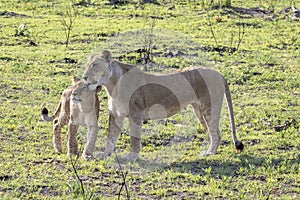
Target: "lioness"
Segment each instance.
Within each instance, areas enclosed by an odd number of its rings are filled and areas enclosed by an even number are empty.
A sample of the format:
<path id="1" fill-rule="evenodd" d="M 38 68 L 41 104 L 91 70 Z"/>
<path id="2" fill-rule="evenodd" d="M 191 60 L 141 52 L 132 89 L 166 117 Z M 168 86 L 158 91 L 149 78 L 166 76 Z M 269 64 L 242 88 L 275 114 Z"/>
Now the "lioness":
<path id="1" fill-rule="evenodd" d="M 86 67 L 83 77 L 84 81 L 89 85 L 89 89 L 94 90 L 99 86 L 103 85 L 105 88 L 109 97 L 109 119 L 108 136 L 106 148 L 104 152 L 98 154 L 103 158 L 109 156 L 113 151 L 122 129 L 124 117 L 128 117 L 130 126 L 130 153 L 125 156 L 125 159 L 134 160 L 138 159 L 141 148 L 141 135 L 142 125 L 144 120 L 152 119 L 167 118 L 179 112 L 189 104 L 193 106 L 196 115 L 200 122 L 209 133 L 210 139 L 210 145 L 207 151 L 203 152 L 202 155 L 210 155 L 215 154 L 219 145 L 221 140 L 219 126 L 220 116 L 224 94 L 227 100 L 232 130 L 233 139 L 236 149 L 243 150 L 243 144 L 237 139 L 235 130 L 233 109 L 230 91 L 227 83 L 222 75 L 214 70 L 203 68 L 190 68 L 183 71 L 168 74 L 158 75 L 145 73 L 134 66 L 125 64 L 112 59 L 112 54 L 108 51 L 103 51 L 100 56 L 91 57 Z"/>
<path id="2" fill-rule="evenodd" d="M 87 86 L 83 81 L 76 77 L 74 77 L 73 81 L 73 85 L 69 87 L 63 91 L 59 105 L 53 115 L 49 118 L 47 108 L 42 108 L 42 119 L 45 121 L 54 121 L 53 131 L 54 135 L 53 138 L 54 148 L 58 153 L 62 153 L 62 144 L 61 131 L 64 126 L 68 124 L 68 132 L 67 136 L 68 150 L 69 155 L 78 155 L 77 131 L 79 126 L 86 126 L 88 130 L 87 137 L 87 142 L 83 152 L 82 157 L 86 159 L 91 157 L 94 149 L 98 131 L 99 103 L 99 99 L 97 93 L 102 89 L 99 86 L 96 91 L 89 90 Z"/>

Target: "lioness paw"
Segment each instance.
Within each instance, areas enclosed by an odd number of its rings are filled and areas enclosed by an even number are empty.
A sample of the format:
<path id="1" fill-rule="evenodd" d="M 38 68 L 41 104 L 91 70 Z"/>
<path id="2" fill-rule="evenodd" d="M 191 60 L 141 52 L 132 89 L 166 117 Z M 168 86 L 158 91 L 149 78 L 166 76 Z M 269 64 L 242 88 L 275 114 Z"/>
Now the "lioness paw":
<path id="1" fill-rule="evenodd" d="M 215 155 L 215 153 L 214 152 L 204 151 L 200 153 L 201 154 L 199 155 L 204 157 L 205 155 L 205 157 L 208 156 Z"/>
<path id="2" fill-rule="evenodd" d="M 82 154 L 82 158 L 86 160 L 90 160 L 94 158 L 93 155 L 87 152 L 85 152 Z"/>
<path id="3" fill-rule="evenodd" d="M 139 159 L 139 153 L 131 152 L 129 153 L 125 156 L 124 157 L 125 160 L 133 161 L 137 161 L 135 160 Z"/>
<path id="4" fill-rule="evenodd" d="M 102 160 L 108 157 L 108 155 L 109 157 L 111 153 L 104 152 L 100 152 L 96 154 L 95 158 Z"/>

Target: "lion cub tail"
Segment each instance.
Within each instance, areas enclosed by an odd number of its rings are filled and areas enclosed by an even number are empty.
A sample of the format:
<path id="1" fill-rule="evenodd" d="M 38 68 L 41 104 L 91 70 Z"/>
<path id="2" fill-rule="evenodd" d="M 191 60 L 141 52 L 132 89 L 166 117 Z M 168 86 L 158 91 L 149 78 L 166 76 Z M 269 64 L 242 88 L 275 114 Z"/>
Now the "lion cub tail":
<path id="1" fill-rule="evenodd" d="M 236 132 L 235 124 L 234 119 L 233 107 L 232 103 L 232 99 L 230 91 L 228 84 L 225 79 L 226 78 L 223 78 L 224 82 L 225 90 L 225 95 L 227 102 L 229 112 L 230 116 L 230 121 L 232 130 L 232 134 L 234 145 L 235 143 L 235 147 L 238 151 L 242 151 L 244 148 L 244 146 L 242 142 L 237 139 Z"/>
<path id="2" fill-rule="evenodd" d="M 60 114 L 61 108 L 61 103 L 60 101 L 59 105 L 56 110 L 55 113 L 51 116 L 48 115 L 48 109 L 44 107 L 41 112 L 41 116 L 42 120 L 47 122 L 52 121 Z"/>

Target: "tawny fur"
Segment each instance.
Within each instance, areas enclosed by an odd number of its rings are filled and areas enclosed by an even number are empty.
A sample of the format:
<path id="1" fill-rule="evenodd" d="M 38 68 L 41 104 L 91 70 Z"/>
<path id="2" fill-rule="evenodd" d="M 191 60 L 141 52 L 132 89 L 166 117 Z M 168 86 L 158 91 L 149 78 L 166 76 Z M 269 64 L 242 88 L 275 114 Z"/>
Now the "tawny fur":
<path id="1" fill-rule="evenodd" d="M 130 152 L 125 158 L 133 160 L 138 159 L 141 148 L 141 139 L 142 121 L 151 119 L 167 118 L 179 112 L 188 105 L 191 104 L 199 121 L 209 133 L 210 139 L 210 147 L 201 155 L 210 155 L 215 154 L 220 143 L 221 139 L 219 127 L 220 116 L 224 94 L 227 100 L 231 123 L 233 140 L 237 149 L 242 150 L 244 145 L 237 139 L 234 121 L 234 117 L 231 97 L 228 85 L 222 75 L 217 71 L 205 68 L 191 68 L 178 72 L 157 75 L 145 73 L 133 65 L 129 65 L 113 60 L 110 51 L 103 51 L 101 55 L 92 57 L 87 64 L 83 78 L 91 90 L 95 90 L 97 86 L 102 85 L 104 86 L 109 97 L 109 123 L 107 145 L 104 153 L 98 154 L 103 158 L 110 155 L 113 151 L 122 129 L 124 117 L 129 118 L 130 128 Z"/>
<path id="2" fill-rule="evenodd" d="M 43 121 L 54 121 L 53 130 L 53 140 L 54 148 L 58 153 L 62 153 L 62 142 L 61 131 L 64 126 L 68 125 L 67 141 L 68 147 L 68 155 L 78 155 L 77 131 L 79 126 L 86 126 L 88 130 L 87 137 L 87 142 L 84 149 L 82 156 L 86 158 L 92 157 L 93 151 L 94 149 L 98 131 L 99 104 L 99 99 L 96 93 L 101 90 L 101 86 L 95 91 L 90 91 L 84 83 L 74 76 L 73 85 L 64 90 L 61 96 L 60 102 L 55 112 L 52 116 L 48 116 L 48 112 L 47 108 L 42 108 L 42 117 Z"/>

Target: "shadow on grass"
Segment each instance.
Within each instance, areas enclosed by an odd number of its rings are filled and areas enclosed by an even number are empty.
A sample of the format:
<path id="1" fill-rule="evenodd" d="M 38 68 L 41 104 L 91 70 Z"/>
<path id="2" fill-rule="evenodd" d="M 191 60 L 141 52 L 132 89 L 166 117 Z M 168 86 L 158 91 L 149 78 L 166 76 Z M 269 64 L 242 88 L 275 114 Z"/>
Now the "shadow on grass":
<path id="1" fill-rule="evenodd" d="M 220 177 L 225 176 L 234 177 L 238 177 L 242 175 L 240 171 L 241 168 L 250 169 L 250 166 L 254 166 L 256 168 L 263 166 L 267 168 L 270 167 L 275 169 L 288 160 L 283 157 L 279 157 L 278 159 L 270 159 L 267 157 L 260 157 L 249 155 L 237 155 L 241 162 L 222 161 L 212 160 L 202 160 L 200 159 L 196 161 L 178 162 L 174 162 L 169 164 L 162 162 L 158 162 L 145 160 L 141 160 L 137 161 L 140 167 L 146 169 L 150 171 L 159 170 L 174 170 L 181 173 L 187 173 L 205 175 L 207 174 L 207 169 L 211 168 L 210 174 L 214 177 Z M 289 165 L 297 164 L 300 158 L 298 155 L 298 158 L 290 159 L 288 161 Z"/>

